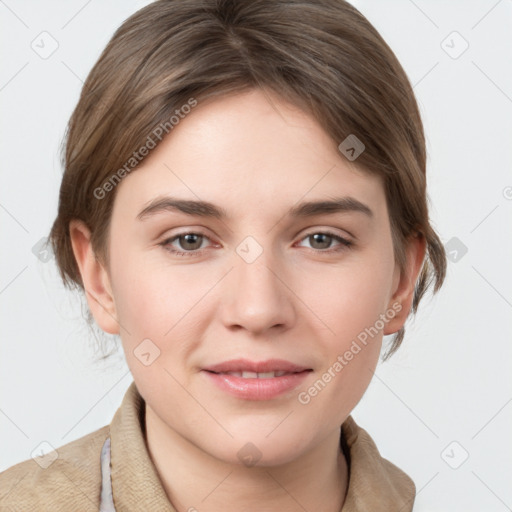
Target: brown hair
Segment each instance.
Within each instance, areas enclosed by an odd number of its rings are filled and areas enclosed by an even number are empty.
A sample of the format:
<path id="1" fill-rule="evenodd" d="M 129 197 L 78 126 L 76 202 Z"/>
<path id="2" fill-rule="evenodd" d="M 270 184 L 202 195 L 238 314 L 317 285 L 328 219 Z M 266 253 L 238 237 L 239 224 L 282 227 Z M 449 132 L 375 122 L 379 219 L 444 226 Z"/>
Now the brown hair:
<path id="1" fill-rule="evenodd" d="M 58 214 L 50 233 L 50 240 L 64 284 L 84 288 L 71 246 L 69 224 L 72 219 L 81 219 L 91 231 L 91 243 L 98 258 L 108 264 L 108 232 L 116 188 L 99 200 L 95 192 L 145 144 L 156 126 L 168 123 L 171 114 L 194 97 L 197 101 L 255 88 L 273 91 L 313 116 L 338 145 L 353 133 L 366 147 L 357 159 L 357 166 L 382 177 L 388 205 L 396 261 L 403 267 L 405 242 L 417 233 L 426 239 L 427 254 L 416 286 L 412 308 L 414 313 L 428 287 L 434 282 L 434 293 L 442 286 L 446 271 L 445 249 L 429 222 L 426 188 L 426 152 L 423 128 L 416 100 L 408 78 L 393 52 L 368 20 L 353 5 L 341 0 L 159 0 L 141 9 L 125 21 L 115 33 L 85 81 L 79 101 L 69 121 L 63 154 L 64 173 L 60 191 Z M 386 358 L 396 351 L 404 336 L 403 328 L 396 334 Z"/>

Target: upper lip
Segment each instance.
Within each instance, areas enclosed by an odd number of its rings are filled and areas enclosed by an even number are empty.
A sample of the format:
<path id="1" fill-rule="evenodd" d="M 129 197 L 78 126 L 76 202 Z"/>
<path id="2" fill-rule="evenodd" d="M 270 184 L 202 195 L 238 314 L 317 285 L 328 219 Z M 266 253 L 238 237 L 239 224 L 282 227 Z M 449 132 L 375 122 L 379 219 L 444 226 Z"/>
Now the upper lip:
<path id="1" fill-rule="evenodd" d="M 284 371 L 290 373 L 295 373 L 312 369 L 310 368 L 295 364 L 289 361 L 278 359 L 272 359 L 264 361 L 252 361 L 245 359 L 235 359 L 216 364 L 203 368 L 204 370 L 217 373 L 230 372 L 252 372 L 259 373 Z"/>

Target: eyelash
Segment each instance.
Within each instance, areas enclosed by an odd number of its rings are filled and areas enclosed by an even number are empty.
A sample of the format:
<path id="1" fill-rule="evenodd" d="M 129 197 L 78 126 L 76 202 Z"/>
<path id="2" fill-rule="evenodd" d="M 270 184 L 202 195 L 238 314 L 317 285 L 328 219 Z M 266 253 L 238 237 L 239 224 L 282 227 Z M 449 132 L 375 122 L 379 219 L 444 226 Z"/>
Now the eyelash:
<path id="1" fill-rule="evenodd" d="M 333 249 L 323 249 L 325 250 L 309 248 L 313 251 L 319 253 L 327 253 L 329 254 L 339 252 L 350 248 L 354 245 L 352 242 L 330 231 L 326 230 L 327 231 L 316 231 L 306 234 L 300 241 L 304 240 L 309 237 L 318 234 L 327 235 L 340 243 L 340 245 Z M 165 240 L 159 244 L 172 254 L 181 257 L 189 257 L 200 256 L 205 249 L 197 249 L 189 251 L 181 251 L 169 248 L 171 243 L 183 236 L 192 234 L 197 235 L 209 240 L 207 236 L 198 232 L 184 232 L 186 233 L 181 233 Z"/>

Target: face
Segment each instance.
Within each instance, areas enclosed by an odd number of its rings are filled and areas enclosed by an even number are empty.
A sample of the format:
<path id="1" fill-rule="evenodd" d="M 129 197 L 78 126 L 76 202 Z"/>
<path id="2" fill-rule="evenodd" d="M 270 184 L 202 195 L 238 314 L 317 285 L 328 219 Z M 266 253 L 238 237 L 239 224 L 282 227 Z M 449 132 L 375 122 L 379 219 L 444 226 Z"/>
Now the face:
<path id="1" fill-rule="evenodd" d="M 338 430 L 366 390 L 378 360 L 383 335 L 399 329 L 400 274 L 394 260 L 390 225 L 383 186 L 379 178 L 356 168 L 355 163 L 348 161 L 314 119 L 274 95 L 274 108 L 262 92 L 254 91 L 198 104 L 134 172 L 126 176 L 118 186 L 110 227 L 108 288 L 112 296 L 113 315 L 120 324 L 110 327 L 97 315 L 105 330 L 120 332 L 126 358 L 138 388 L 147 405 L 147 414 L 174 436 L 219 459 L 238 464 L 240 449 L 250 441 L 261 452 L 261 464 L 282 464 L 302 454 Z"/>

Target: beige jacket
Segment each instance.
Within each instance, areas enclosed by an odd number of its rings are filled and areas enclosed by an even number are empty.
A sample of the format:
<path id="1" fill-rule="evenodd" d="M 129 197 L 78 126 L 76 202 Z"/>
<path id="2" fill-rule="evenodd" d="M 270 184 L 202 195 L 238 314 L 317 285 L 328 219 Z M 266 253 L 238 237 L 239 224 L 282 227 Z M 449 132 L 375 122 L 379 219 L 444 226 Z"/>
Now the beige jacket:
<path id="1" fill-rule="evenodd" d="M 0 511 L 25 512 L 63 511 L 98 512 L 101 501 L 104 512 L 155 511 L 176 512 L 168 499 L 146 447 L 144 426 L 145 404 L 133 381 L 110 424 L 57 449 L 58 458 L 53 460 L 49 454 L 39 460 L 40 464 L 31 459 L 13 466 L 0 474 Z M 342 512 L 411 512 L 415 496 L 415 484 L 403 471 L 381 456 L 375 444 L 367 432 L 356 424 L 350 415 L 342 425 L 341 444 L 349 455 L 349 485 Z M 113 500 L 113 508 L 108 506 L 109 499 Z M 107 448 L 110 437 L 110 454 Z M 42 467 L 52 462 L 46 469 Z"/>

